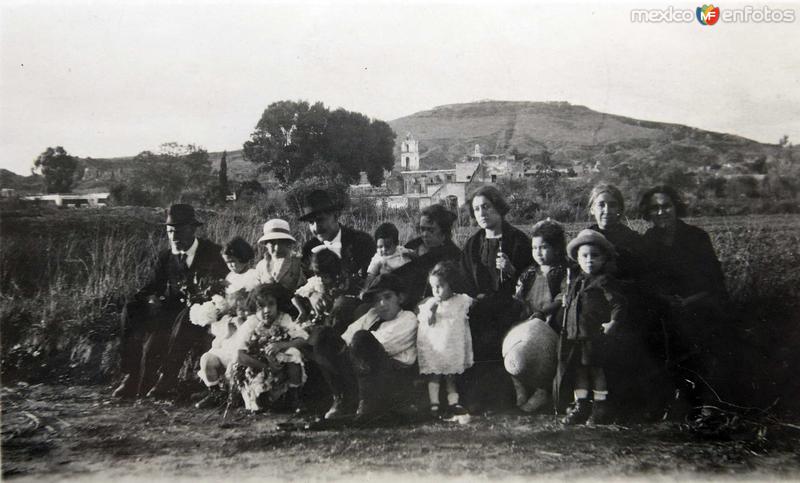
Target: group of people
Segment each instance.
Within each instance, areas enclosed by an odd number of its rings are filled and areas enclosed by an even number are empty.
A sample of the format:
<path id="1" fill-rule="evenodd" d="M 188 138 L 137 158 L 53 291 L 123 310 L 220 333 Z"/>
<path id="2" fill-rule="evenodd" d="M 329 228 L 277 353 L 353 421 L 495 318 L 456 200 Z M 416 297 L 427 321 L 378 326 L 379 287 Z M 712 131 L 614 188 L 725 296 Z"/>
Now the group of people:
<path id="1" fill-rule="evenodd" d="M 325 419 L 364 421 L 409 411 L 464 421 L 472 413 L 514 405 L 524 412 L 556 410 L 564 424 L 604 424 L 626 417 L 654 417 L 698 405 L 705 398 L 721 353 L 713 344 L 724 327 L 725 288 L 721 268 L 707 232 L 680 221 L 686 210 L 678 193 L 668 186 L 656 186 L 642 196 L 638 210 L 653 226 L 642 236 L 624 224 L 624 198 L 613 185 L 599 184 L 590 192 L 589 208 L 595 222 L 568 241 L 562 224 L 548 219 L 534 225 L 529 236 L 505 220 L 510 207 L 495 186 L 482 186 L 470 194 L 467 205 L 479 228 L 460 249 L 451 239 L 456 215 L 441 205 L 432 205 L 419 212 L 418 237 L 401 246 L 397 227 L 390 223 L 380 224 L 372 236 L 339 223 L 340 206 L 322 189 L 307 194 L 299 218 L 314 235 L 300 248 L 287 220 L 267 220 L 257 244 L 262 258 L 255 264 L 256 251 L 246 240 L 235 236 L 223 248 L 195 235 L 200 222 L 191 206 L 179 203 L 168 208 L 165 226 L 170 245 L 158 258 L 152 279 L 122 310 L 121 351 L 122 380 L 114 397 L 173 397 L 189 353 L 200 354 L 198 376 L 208 389 L 198 409 L 242 402 L 248 411 L 281 408 L 303 410 L 312 394 L 327 399 Z M 425 381 L 427 397 L 415 393 L 415 381 Z M 308 391 L 314 384 L 324 391 Z"/>

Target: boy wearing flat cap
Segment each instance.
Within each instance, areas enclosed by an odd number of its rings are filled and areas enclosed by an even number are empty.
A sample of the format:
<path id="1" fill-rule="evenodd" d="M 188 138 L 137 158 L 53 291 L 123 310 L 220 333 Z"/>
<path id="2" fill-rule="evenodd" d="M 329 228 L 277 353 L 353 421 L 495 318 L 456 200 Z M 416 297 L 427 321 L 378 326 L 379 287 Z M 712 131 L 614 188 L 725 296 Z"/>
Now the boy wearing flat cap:
<path id="1" fill-rule="evenodd" d="M 562 404 L 565 395 L 563 390 L 569 381 L 573 387 L 575 403 L 562 422 L 568 425 L 581 424 L 588 421 L 595 424 L 608 424 L 609 412 L 607 405 L 608 387 L 603 366 L 604 347 L 609 341 L 605 335 L 612 334 L 625 315 L 626 303 L 618 288 L 615 280 L 607 273 L 609 264 L 614 260 L 616 253 L 612 244 L 600 233 L 586 228 L 567 244 L 567 252 L 570 258 L 578 263 L 582 272 L 572 280 L 568 280 L 566 292 L 563 298 L 563 318 L 559 343 L 559 355 L 557 375 L 554 384 L 554 397 L 557 405 Z M 588 400 L 590 390 L 593 396 L 593 401 Z"/>
<path id="2" fill-rule="evenodd" d="M 178 373 L 188 351 L 194 346 L 204 345 L 208 336 L 205 329 L 191 324 L 187 305 L 184 301 L 185 293 L 197 280 L 219 280 L 226 276 L 228 269 L 221 255 L 221 247 L 208 240 L 194 236 L 201 222 L 197 220 L 193 206 L 186 204 L 173 204 L 166 211 L 165 229 L 170 247 L 159 253 L 154 272 L 150 280 L 124 307 L 121 316 L 120 348 L 122 381 L 112 395 L 127 398 L 143 396 L 147 390 L 147 397 L 162 397 L 175 387 Z M 155 367 L 156 361 L 160 361 L 160 367 Z M 158 381 L 153 385 L 157 373 Z"/>
<path id="3" fill-rule="evenodd" d="M 407 292 L 402 280 L 392 273 L 377 276 L 363 294 L 363 300 L 372 305 L 367 313 L 348 326 L 342 336 L 335 336 L 333 329 L 325 328 L 312 337 L 314 357 L 325 374 L 333 395 L 333 405 L 325 416 L 326 420 L 342 416 L 346 411 L 347 402 L 352 403 L 357 385 L 358 407 L 355 419 L 363 421 L 385 414 L 389 407 L 389 402 L 398 402 L 392 397 L 399 394 L 416 371 L 415 366 L 417 355 L 416 347 L 417 317 L 413 312 L 405 310 L 401 307 Z"/>

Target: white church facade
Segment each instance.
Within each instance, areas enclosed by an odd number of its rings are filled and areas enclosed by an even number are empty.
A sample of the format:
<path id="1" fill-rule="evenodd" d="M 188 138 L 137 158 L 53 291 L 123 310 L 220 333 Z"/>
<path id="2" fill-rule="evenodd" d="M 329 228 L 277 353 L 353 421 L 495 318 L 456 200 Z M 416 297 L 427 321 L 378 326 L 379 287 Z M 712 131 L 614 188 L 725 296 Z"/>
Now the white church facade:
<path id="1" fill-rule="evenodd" d="M 374 198 L 376 203 L 388 208 L 405 208 L 420 209 L 436 203 L 442 203 L 454 209 L 465 203 L 468 193 L 477 186 L 487 183 L 493 183 L 505 178 L 525 176 L 523 164 L 510 155 L 485 155 L 481 153 L 480 147 L 477 143 L 472 152 L 454 164 L 453 169 L 443 169 L 427 170 L 420 169 L 420 158 L 419 143 L 409 132 L 400 145 L 398 171 L 386 173 L 384 185 L 373 189 L 363 183 L 351 187 L 351 195 Z"/>

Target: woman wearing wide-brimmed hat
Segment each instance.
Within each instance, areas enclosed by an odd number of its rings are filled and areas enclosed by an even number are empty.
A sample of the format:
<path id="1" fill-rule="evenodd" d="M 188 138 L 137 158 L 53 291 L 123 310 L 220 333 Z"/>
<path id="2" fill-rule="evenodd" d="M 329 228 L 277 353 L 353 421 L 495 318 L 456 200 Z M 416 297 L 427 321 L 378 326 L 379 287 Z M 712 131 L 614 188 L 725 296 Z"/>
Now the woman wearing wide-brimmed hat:
<path id="1" fill-rule="evenodd" d="M 270 283 L 278 283 L 292 293 L 306 281 L 303 271 L 301 258 L 293 253 L 296 240 L 291 233 L 290 225 L 287 221 L 280 219 L 271 219 L 263 225 L 263 234 L 258 241 L 259 246 L 263 248 L 264 253 L 263 258 L 256 266 L 256 272 L 259 283 L 265 284 Z"/>

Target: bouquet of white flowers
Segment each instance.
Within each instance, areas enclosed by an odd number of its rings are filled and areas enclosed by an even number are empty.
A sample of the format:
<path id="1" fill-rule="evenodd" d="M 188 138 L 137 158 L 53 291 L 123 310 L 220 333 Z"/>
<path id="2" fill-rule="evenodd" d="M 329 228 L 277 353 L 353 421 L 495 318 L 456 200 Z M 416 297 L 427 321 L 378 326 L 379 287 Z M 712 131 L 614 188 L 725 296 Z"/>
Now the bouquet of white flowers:
<path id="1" fill-rule="evenodd" d="M 208 326 L 217 321 L 219 317 L 228 312 L 230 308 L 225 298 L 222 295 L 216 294 L 211 297 L 211 300 L 204 302 L 191 305 L 189 314 L 190 320 L 193 324 L 204 327 Z"/>

